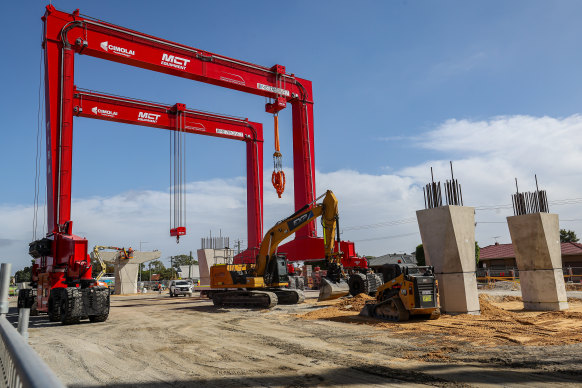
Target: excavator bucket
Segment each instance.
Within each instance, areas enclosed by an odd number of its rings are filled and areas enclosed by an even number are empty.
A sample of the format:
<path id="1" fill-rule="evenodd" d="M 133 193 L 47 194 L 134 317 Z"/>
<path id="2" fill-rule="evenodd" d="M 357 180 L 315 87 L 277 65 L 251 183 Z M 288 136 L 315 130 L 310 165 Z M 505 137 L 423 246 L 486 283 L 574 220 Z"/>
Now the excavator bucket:
<path id="1" fill-rule="evenodd" d="M 323 301 L 336 299 L 345 296 L 349 295 L 349 286 L 346 281 L 342 279 L 338 282 L 334 282 L 322 276 L 320 287 L 320 291 L 318 301 Z"/>

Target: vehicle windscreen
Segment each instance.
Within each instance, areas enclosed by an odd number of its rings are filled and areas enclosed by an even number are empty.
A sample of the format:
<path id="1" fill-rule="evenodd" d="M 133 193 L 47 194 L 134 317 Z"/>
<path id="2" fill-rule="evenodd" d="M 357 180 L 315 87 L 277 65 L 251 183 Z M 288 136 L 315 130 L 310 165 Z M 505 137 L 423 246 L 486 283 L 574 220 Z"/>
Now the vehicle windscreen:
<path id="1" fill-rule="evenodd" d="M 178 286 L 187 286 L 188 284 L 187 282 L 183 281 L 179 282 L 174 283 Z"/>

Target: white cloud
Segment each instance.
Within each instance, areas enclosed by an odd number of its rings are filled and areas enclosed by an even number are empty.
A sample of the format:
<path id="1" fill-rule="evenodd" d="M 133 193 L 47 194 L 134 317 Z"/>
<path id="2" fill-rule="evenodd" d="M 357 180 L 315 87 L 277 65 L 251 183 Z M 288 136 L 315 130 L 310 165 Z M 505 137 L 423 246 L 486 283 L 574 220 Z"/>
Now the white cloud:
<path id="1" fill-rule="evenodd" d="M 424 207 L 422 188 L 430 179 L 430 166 L 434 167 L 435 179 L 442 181 L 450 177 L 449 160 L 454 161 L 455 175 L 462 185 L 465 205 L 478 206 L 512 203 L 510 196 L 514 191 L 514 177 L 519 178 L 520 190 L 526 191 L 534 189 L 533 176 L 536 172 L 542 189 L 547 189 L 549 200 L 581 197 L 582 187 L 579 171 L 582 161 L 582 116 L 576 115 L 564 118 L 535 117 L 525 116 L 497 117 L 486 121 L 450 120 L 418 138 L 418 146 L 442 152 L 442 158 L 411 166 L 390 174 L 376 175 L 350 170 L 316 173 L 318 195 L 330 188 L 339 197 L 340 225 L 345 231 L 341 238 L 355 240 L 358 253 L 377 255 L 389 252 L 411 252 L 420 241 L 414 212 Z M 177 246 L 169 234 L 169 197 L 167 193 L 156 191 L 132 191 L 108 197 L 79 198 L 73 202 L 74 231 L 90 239 L 89 244 L 108 244 L 137 247 L 140 241 L 147 241 L 143 249 L 161 249 L 163 257 L 198 249 L 200 237 L 207 236 L 211 228 L 214 236 L 222 228 L 222 236 L 231 236 L 231 246 L 236 238 L 246 239 L 246 199 L 245 178 L 230 178 L 188 183 L 187 214 L 188 235 Z M 0 207 L 0 259 L 11 261 L 17 269 L 28 264 L 27 245 L 31 238 L 32 206 Z M 264 173 L 265 230 L 278 220 L 293 212 L 293 172 L 287 168 L 287 187 L 282 199 L 278 199 L 270 182 L 271 170 Z M 477 240 L 484 246 L 494 242 L 493 236 L 501 236 L 498 240 L 503 243 L 510 242 L 505 217 L 512 214 L 511 207 L 477 212 L 476 221 L 492 221 L 501 223 L 476 225 Z M 550 210 L 560 214 L 561 219 L 582 219 L 582 212 L 577 204 L 555 206 L 550 203 Z M 561 226 L 576 230 L 580 223 L 568 221 Z M 380 224 L 380 227 L 354 228 L 358 226 Z M 391 225 L 393 220 L 406 220 Z"/>

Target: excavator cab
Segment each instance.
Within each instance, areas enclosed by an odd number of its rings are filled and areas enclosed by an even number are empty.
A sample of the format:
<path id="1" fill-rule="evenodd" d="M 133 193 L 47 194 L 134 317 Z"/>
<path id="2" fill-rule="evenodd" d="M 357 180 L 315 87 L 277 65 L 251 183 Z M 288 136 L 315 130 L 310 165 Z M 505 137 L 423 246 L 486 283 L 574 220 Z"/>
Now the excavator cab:
<path id="1" fill-rule="evenodd" d="M 285 256 L 277 254 L 274 254 L 269 261 L 264 276 L 265 284 L 280 284 L 278 285 L 288 284 L 288 280 L 287 261 Z"/>

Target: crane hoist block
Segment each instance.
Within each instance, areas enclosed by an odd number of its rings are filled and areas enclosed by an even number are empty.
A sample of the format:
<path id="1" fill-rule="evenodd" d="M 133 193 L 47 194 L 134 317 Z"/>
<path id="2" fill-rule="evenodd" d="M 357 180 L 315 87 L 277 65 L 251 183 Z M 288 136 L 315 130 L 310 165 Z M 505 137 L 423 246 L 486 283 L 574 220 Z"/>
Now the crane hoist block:
<path id="1" fill-rule="evenodd" d="M 265 105 L 265 109 L 267 113 L 275 114 L 282 110 L 286 108 L 287 103 L 285 98 L 283 97 L 278 97 L 276 98 L 275 98 L 273 103 L 268 103 Z"/>
<path id="2" fill-rule="evenodd" d="M 174 237 L 186 235 L 186 228 L 184 227 L 176 227 L 178 228 L 174 228 L 170 229 L 170 236 L 172 236 Z"/>
<path id="3" fill-rule="evenodd" d="M 275 72 L 278 75 L 284 75 L 286 71 L 286 70 L 285 66 L 276 64 L 277 65 L 275 65 L 271 67 L 271 71 Z"/>

